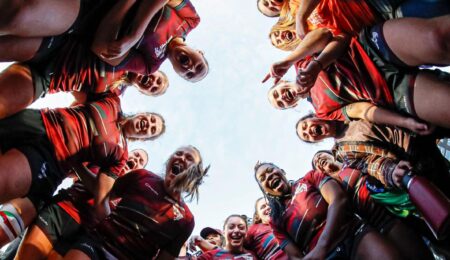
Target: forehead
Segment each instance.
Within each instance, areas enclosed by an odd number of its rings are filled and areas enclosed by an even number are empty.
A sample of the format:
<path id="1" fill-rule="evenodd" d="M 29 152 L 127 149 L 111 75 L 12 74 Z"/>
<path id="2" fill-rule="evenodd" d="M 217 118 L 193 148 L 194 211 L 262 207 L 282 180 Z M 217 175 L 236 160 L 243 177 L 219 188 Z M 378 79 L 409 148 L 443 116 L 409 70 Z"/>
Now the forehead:
<path id="1" fill-rule="evenodd" d="M 265 205 L 267 205 L 267 203 L 265 199 L 263 198 L 257 201 L 257 208 L 259 208 Z"/>
<path id="2" fill-rule="evenodd" d="M 272 164 L 267 163 L 265 164 L 264 164 L 258 167 L 256 174 L 256 177 L 259 177 L 260 176 L 267 171 L 268 168 L 273 168 L 278 169 L 278 167 Z"/>
<path id="3" fill-rule="evenodd" d="M 179 152 L 183 152 L 183 153 L 192 155 L 195 159 L 196 161 L 200 161 L 200 156 L 198 152 L 194 148 L 190 147 L 182 147 L 178 149 L 177 150 L 175 153 Z"/>
<path id="4" fill-rule="evenodd" d="M 238 225 L 240 224 L 245 225 L 245 223 L 243 219 L 239 217 L 235 216 L 234 217 L 230 217 L 227 222 L 226 224 L 229 225 L 231 224 Z"/>

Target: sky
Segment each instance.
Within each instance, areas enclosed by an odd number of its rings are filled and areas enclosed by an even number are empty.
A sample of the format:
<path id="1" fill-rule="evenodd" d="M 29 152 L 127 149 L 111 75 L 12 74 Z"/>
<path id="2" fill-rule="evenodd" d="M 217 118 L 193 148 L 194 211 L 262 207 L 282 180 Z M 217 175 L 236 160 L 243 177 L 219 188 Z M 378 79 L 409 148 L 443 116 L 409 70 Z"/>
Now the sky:
<path id="1" fill-rule="evenodd" d="M 270 83 L 262 84 L 261 81 L 267 73 L 271 64 L 283 58 L 287 53 L 275 49 L 270 43 L 268 36 L 270 28 L 276 21 L 260 14 L 256 7 L 256 1 L 228 0 L 192 0 L 202 20 L 198 27 L 187 36 L 187 43 L 195 48 L 203 50 L 210 66 L 209 75 L 203 80 L 194 84 L 185 81 L 175 74 L 169 62 L 165 62 L 160 69 L 168 75 L 170 82 L 169 88 L 164 96 L 156 97 L 143 96 L 133 89 L 128 89 L 122 98 L 122 105 L 124 113 L 149 112 L 161 113 L 165 119 L 167 128 L 165 134 L 156 140 L 147 142 L 131 142 L 128 149 L 143 148 L 149 153 L 149 163 L 146 168 L 152 172 L 163 174 L 166 160 L 179 146 L 194 145 L 201 151 L 205 165 L 211 164 L 211 168 L 201 187 L 199 200 L 188 204 L 195 217 L 196 224 L 193 234 L 198 234 L 203 227 L 222 228 L 224 219 L 231 214 L 240 214 L 253 215 L 254 203 L 262 194 L 255 181 L 253 167 L 257 161 L 272 162 L 284 169 L 289 179 L 298 179 L 310 170 L 312 156 L 318 150 L 331 148 L 332 144 L 328 141 L 321 144 L 305 144 L 296 137 L 295 128 L 296 121 L 312 109 L 304 100 L 296 109 L 283 111 L 273 109 L 267 99 L 267 93 Z M 68 106 L 71 102 L 71 95 L 63 94 L 50 95 L 34 104 L 35 108 Z M 295 79 L 294 71 L 290 72 L 285 78 L 289 80 Z"/>

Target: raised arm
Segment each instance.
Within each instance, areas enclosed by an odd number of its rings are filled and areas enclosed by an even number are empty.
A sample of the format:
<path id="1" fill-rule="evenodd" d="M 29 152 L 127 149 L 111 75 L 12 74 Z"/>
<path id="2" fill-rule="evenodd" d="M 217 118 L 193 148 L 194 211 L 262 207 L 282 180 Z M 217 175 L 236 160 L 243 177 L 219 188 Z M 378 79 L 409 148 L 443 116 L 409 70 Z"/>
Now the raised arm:
<path id="1" fill-rule="evenodd" d="M 275 84 L 282 78 L 292 65 L 293 65 L 298 61 L 306 57 L 322 51 L 328 44 L 332 39 L 332 35 L 331 31 L 326 28 L 319 28 L 307 34 L 305 38 L 299 44 L 294 51 L 281 61 L 275 63 L 270 67 L 270 72 L 263 81 L 264 82 L 271 77 L 275 79 Z"/>
<path id="2" fill-rule="evenodd" d="M 405 128 L 422 135 L 426 135 L 431 133 L 433 129 L 426 124 L 427 123 L 422 123 L 411 117 L 406 117 L 396 112 L 380 107 L 378 107 L 368 102 L 358 102 L 347 105 L 343 108 L 343 112 L 351 119 L 363 119 L 370 122 L 378 124 L 384 124 L 396 126 Z"/>
<path id="3" fill-rule="evenodd" d="M 101 58 L 112 65 L 118 65 L 120 62 L 128 52 L 139 40 L 142 36 L 149 23 L 154 16 L 167 2 L 167 0 L 153 0 L 155 1 L 146 0 L 140 1 L 136 15 L 132 21 L 129 30 L 120 39 L 118 36 L 119 32 L 123 25 L 124 18 L 136 2 L 135 0 L 119 0 L 114 6 L 105 16 L 99 26 L 93 43 L 91 49 L 95 53 Z"/>
<path id="4" fill-rule="evenodd" d="M 339 184 L 333 180 L 328 180 L 330 181 L 325 182 L 320 189 L 320 192 L 325 200 L 328 204 L 328 208 L 326 222 L 324 229 L 322 233 L 319 238 L 315 248 L 308 253 L 304 258 L 319 259 L 325 259 L 326 255 L 332 248 L 336 244 L 336 240 L 339 238 L 340 234 L 339 229 L 345 224 L 346 218 L 347 197 L 345 193 Z"/>
<path id="5" fill-rule="evenodd" d="M 318 5 L 320 2 L 320 0 L 301 0 L 300 3 L 299 8 L 296 14 L 296 30 L 297 36 L 303 39 L 308 32 L 309 32 L 307 22 L 308 17 L 310 16 L 313 11 Z"/>

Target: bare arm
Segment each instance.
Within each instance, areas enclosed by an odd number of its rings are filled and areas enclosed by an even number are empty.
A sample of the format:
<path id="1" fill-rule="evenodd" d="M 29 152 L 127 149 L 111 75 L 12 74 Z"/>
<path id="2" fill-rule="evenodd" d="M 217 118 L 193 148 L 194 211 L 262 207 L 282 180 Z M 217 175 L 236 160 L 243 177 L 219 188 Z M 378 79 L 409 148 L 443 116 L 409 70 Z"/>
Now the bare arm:
<path id="1" fill-rule="evenodd" d="M 298 248 L 294 243 L 290 242 L 283 248 L 283 250 L 289 257 L 289 259 L 300 259 L 302 256 L 302 254 Z"/>
<path id="2" fill-rule="evenodd" d="M 100 220 L 109 215 L 110 214 L 109 199 L 109 194 L 113 186 L 115 180 L 111 177 L 107 175 L 104 173 L 100 173 L 97 178 L 97 183 L 96 188 L 94 192 L 94 206 L 96 215 L 99 220 Z"/>
<path id="3" fill-rule="evenodd" d="M 91 49 L 102 59 L 112 65 L 116 65 L 120 63 L 131 48 L 137 43 L 144 33 L 149 23 L 154 16 L 167 2 L 167 0 L 157 0 L 153 1 L 147 0 L 141 1 L 136 14 L 131 24 L 130 30 L 125 35 L 119 39 L 117 38 L 119 31 L 123 25 L 123 21 L 130 8 L 137 2 L 134 0 L 120 0 L 108 13 L 103 19 L 97 30 L 96 36 Z"/>
<path id="4" fill-rule="evenodd" d="M 270 72 L 263 81 L 264 82 L 271 77 L 275 78 L 275 84 L 279 81 L 289 69 L 296 62 L 306 57 L 315 53 L 320 52 L 324 49 L 331 40 L 332 34 L 328 29 L 324 28 L 320 28 L 313 31 L 309 33 L 305 37 L 291 54 L 289 54 L 286 58 L 279 62 L 274 63 L 270 68 Z"/>
<path id="5" fill-rule="evenodd" d="M 296 14 L 296 32 L 299 37 L 303 39 L 308 32 L 307 18 L 310 16 L 313 11 L 318 5 L 320 2 L 320 0 L 301 0 L 300 3 L 299 8 Z"/>
<path id="6" fill-rule="evenodd" d="M 411 117 L 406 117 L 396 112 L 380 107 L 378 107 L 368 102 L 356 102 L 348 105 L 344 107 L 345 112 L 347 113 L 348 117 L 355 119 L 361 119 L 378 124 L 384 124 L 396 126 L 405 128 L 422 135 L 430 134 L 432 130 L 426 123 L 422 123 L 418 121 Z"/>
<path id="7" fill-rule="evenodd" d="M 320 259 L 324 259 L 326 255 L 332 248 L 336 244 L 336 240 L 340 237 L 340 228 L 345 224 L 345 220 L 347 203 L 347 197 L 345 193 L 338 183 L 333 180 L 329 180 L 321 187 L 320 191 L 323 197 L 328 204 L 328 208 L 326 222 L 324 229 L 318 240 L 316 247 L 307 254 L 304 258 Z"/>

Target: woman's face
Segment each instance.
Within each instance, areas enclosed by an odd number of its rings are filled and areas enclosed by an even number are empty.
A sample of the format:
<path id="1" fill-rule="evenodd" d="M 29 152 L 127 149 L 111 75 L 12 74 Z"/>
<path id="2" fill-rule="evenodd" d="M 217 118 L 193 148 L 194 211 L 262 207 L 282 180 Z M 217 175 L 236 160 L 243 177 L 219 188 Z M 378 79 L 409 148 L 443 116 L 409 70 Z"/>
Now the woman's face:
<path id="1" fill-rule="evenodd" d="M 296 83 L 284 81 L 278 84 L 274 87 L 269 90 L 268 95 L 269 100 L 273 107 L 277 109 L 284 109 L 291 108 L 296 106 L 301 97 L 298 93 L 299 87 Z"/>
<path id="2" fill-rule="evenodd" d="M 136 85 L 139 91 L 144 94 L 150 96 L 158 96 L 164 93 L 168 87 L 168 83 L 167 78 L 159 71 L 147 75 L 139 74 L 138 74 L 134 82 Z"/>
<path id="3" fill-rule="evenodd" d="M 158 115 L 154 114 L 146 114 L 140 113 L 142 114 L 137 114 L 126 121 L 124 125 L 124 130 L 125 136 L 129 138 L 146 139 L 158 136 L 162 133 L 163 129 L 163 122 L 162 118 Z"/>
<path id="4" fill-rule="evenodd" d="M 174 69 L 177 74 L 186 80 L 191 82 L 195 82 L 199 81 L 204 78 L 207 74 L 209 69 L 205 59 L 202 52 L 198 50 L 195 50 L 188 46 L 183 44 L 179 45 L 176 45 L 169 53 L 168 57 L 171 62 Z"/>
<path id="5" fill-rule="evenodd" d="M 224 229 L 227 245 L 227 249 L 232 250 L 240 250 L 243 246 L 244 241 L 247 230 L 247 228 L 246 224 L 242 218 L 238 217 L 230 217 L 225 225 L 225 231 Z"/>
<path id="6" fill-rule="evenodd" d="M 166 169 L 165 181 L 166 187 L 170 187 L 172 182 L 178 175 L 182 174 L 193 165 L 201 163 L 201 158 L 199 153 L 191 147 L 183 147 L 178 149 L 175 153 L 173 153 L 169 159 Z"/>
<path id="7" fill-rule="evenodd" d="M 258 4 L 258 8 L 260 11 L 262 13 L 267 16 L 272 17 L 279 16 L 284 0 L 259 0 L 257 4 Z"/>
<path id="8" fill-rule="evenodd" d="M 223 247 L 222 246 L 222 236 L 220 234 L 216 233 L 211 233 L 207 235 L 206 238 L 207 241 L 215 246 Z"/>
<path id="9" fill-rule="evenodd" d="M 342 166 L 339 162 L 336 162 L 334 158 L 331 154 L 324 152 L 318 152 L 313 158 L 313 163 L 316 168 L 322 172 L 327 174 L 331 174 L 335 172 L 340 170 Z"/>
<path id="10" fill-rule="evenodd" d="M 276 47 L 276 48 L 280 48 L 280 46 L 287 45 L 291 43 L 297 39 L 297 36 L 295 31 L 289 30 L 276 30 L 272 32 L 271 32 L 269 36 L 271 41 L 272 45 Z"/>
<path id="11" fill-rule="evenodd" d="M 289 193 L 289 184 L 282 170 L 276 166 L 272 164 L 267 163 L 260 166 L 257 170 L 256 174 L 256 178 L 265 193 L 275 196 L 281 196 Z"/>
<path id="12" fill-rule="evenodd" d="M 127 172 L 130 171 L 137 169 L 143 169 L 147 163 L 148 161 L 148 156 L 146 152 L 142 149 L 135 149 L 128 153 L 128 159 L 125 168 L 126 170 L 127 168 Z"/>
<path id="13" fill-rule="evenodd" d="M 270 212 L 271 210 L 266 200 L 266 199 L 262 198 L 264 199 L 259 199 L 256 204 L 256 210 L 257 214 L 261 220 L 263 224 L 268 224 L 270 220 Z"/>
<path id="14" fill-rule="evenodd" d="M 301 139 L 308 142 L 317 142 L 326 138 L 335 136 L 335 125 L 330 121 L 323 120 L 315 118 L 307 118 L 299 123 L 296 130 L 299 137 Z"/>

